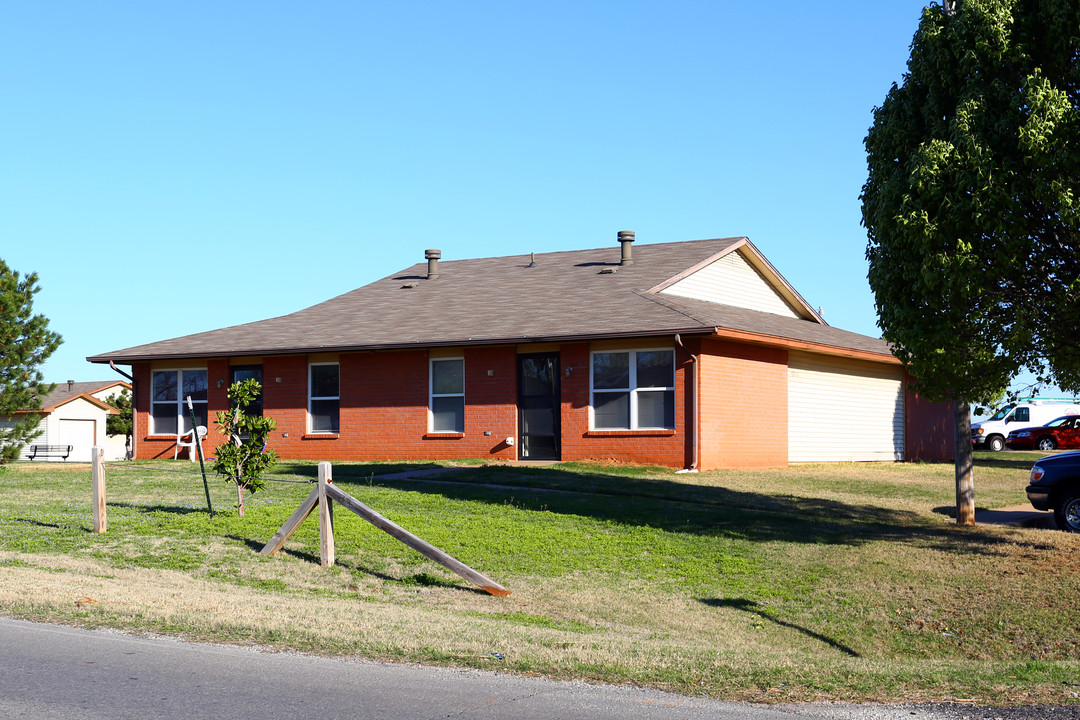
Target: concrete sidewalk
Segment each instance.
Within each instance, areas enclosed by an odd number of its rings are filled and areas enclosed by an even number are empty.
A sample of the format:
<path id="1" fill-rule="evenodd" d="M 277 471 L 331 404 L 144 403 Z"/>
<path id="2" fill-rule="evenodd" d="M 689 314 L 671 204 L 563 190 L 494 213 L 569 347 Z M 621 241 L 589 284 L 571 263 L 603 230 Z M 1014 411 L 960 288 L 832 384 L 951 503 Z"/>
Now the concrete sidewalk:
<path id="1" fill-rule="evenodd" d="M 1007 507 L 985 510 L 977 510 L 975 516 L 976 524 L 989 524 L 1031 528 L 1053 529 L 1057 528 L 1052 511 L 1037 511 L 1029 505 L 1016 505 Z"/>

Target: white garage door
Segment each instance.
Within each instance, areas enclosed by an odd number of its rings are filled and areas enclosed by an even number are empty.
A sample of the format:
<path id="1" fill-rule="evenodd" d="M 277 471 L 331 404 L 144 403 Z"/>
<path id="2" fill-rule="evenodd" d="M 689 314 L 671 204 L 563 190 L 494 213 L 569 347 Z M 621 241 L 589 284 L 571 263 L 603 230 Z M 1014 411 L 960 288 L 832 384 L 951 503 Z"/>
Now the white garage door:
<path id="1" fill-rule="evenodd" d="M 95 444 L 96 424 L 94 420 L 76 419 L 59 419 L 59 426 L 60 444 L 74 446 L 68 460 L 87 462 L 91 460 L 92 448 Z"/>
<path id="2" fill-rule="evenodd" d="M 789 358 L 789 462 L 868 461 L 904 460 L 904 401 L 902 369 L 895 366 L 792 352 Z"/>

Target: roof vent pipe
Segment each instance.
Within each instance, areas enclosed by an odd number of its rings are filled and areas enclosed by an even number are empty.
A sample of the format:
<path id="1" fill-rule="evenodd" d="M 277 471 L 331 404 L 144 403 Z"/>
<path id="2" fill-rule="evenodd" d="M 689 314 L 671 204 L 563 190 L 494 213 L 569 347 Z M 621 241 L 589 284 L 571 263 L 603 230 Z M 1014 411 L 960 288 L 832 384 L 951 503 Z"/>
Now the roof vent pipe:
<path id="1" fill-rule="evenodd" d="M 74 384 L 74 380 L 68 380 L 67 382 L 68 388 L 68 392 L 72 392 Z"/>
<path id="2" fill-rule="evenodd" d="M 635 239 L 635 231 L 619 231 L 617 235 L 619 241 L 621 245 L 621 258 L 620 265 L 624 266 L 628 266 L 633 264 L 631 244 Z"/>
<path id="3" fill-rule="evenodd" d="M 438 268 L 438 262 L 441 257 L 441 251 L 437 249 L 427 249 L 425 252 L 425 258 L 428 263 L 427 279 L 436 279 L 439 277 Z"/>

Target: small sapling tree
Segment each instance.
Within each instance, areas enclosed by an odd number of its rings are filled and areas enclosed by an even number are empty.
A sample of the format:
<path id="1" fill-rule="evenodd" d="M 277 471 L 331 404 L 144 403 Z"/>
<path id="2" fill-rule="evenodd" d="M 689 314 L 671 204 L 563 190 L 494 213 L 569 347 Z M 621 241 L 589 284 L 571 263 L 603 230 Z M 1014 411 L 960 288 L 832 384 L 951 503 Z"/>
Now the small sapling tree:
<path id="1" fill-rule="evenodd" d="M 230 410 L 216 412 L 216 423 L 220 431 L 227 439 L 224 444 L 217 446 L 213 469 L 236 484 L 238 501 L 237 506 L 240 517 L 245 515 L 245 489 L 253 493 L 266 487 L 261 475 L 276 463 L 276 452 L 265 448 L 269 434 L 276 428 L 276 421 L 268 417 L 248 415 L 244 411 L 258 396 L 261 391 L 261 385 L 257 380 L 248 379 L 232 384 L 228 391 Z"/>

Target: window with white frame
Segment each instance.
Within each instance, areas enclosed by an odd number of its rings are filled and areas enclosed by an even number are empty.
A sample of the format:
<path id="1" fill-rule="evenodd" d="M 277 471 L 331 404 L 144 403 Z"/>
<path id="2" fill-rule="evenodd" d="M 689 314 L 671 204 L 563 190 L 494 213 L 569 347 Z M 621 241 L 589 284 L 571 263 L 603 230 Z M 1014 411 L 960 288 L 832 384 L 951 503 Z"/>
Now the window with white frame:
<path id="1" fill-rule="evenodd" d="M 675 425 L 674 350 L 635 350 L 631 351 L 597 352 L 592 353 L 591 382 L 592 412 L 593 428 L 601 430 L 612 429 L 636 430 L 641 429 L 673 429 Z"/>
<path id="2" fill-rule="evenodd" d="M 186 400 L 190 396 L 197 425 L 207 426 L 208 378 L 206 369 L 155 370 L 152 375 L 151 404 L 151 433 L 160 435 L 181 434 L 188 432 L 192 429 L 191 416 Z"/>
<path id="3" fill-rule="evenodd" d="M 432 432 L 464 432 L 464 361 L 461 357 L 452 359 L 432 359 L 430 365 L 430 404 Z"/>
<path id="4" fill-rule="evenodd" d="M 339 433 L 339 421 L 340 399 L 339 365 L 334 363 L 309 364 L 309 420 L 310 432 L 334 434 Z"/>

